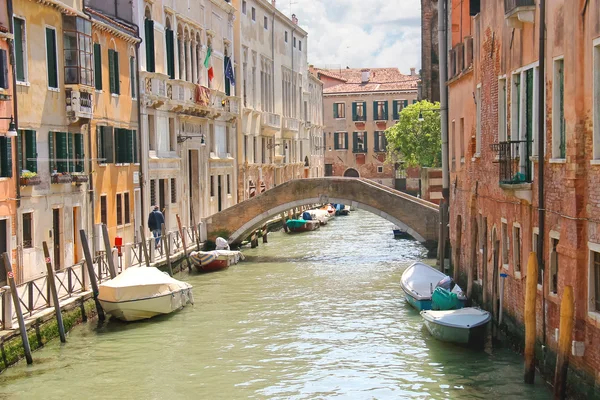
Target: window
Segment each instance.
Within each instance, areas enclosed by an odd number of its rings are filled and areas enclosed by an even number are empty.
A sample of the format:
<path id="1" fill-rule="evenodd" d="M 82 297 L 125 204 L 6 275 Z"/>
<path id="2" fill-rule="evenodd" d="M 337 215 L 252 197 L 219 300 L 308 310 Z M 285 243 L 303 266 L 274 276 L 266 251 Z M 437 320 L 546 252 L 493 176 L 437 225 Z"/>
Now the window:
<path id="1" fill-rule="evenodd" d="M 502 238 L 502 263 L 505 268 L 508 268 L 509 260 L 509 244 L 508 229 L 507 222 L 503 221 L 502 224 L 501 232 Z"/>
<path id="2" fill-rule="evenodd" d="M 514 74 L 512 77 L 511 100 L 511 128 L 509 140 L 519 140 L 520 136 L 521 110 L 521 105 L 520 107 L 521 99 L 521 78 L 520 74 Z"/>
<path id="3" fill-rule="evenodd" d="M 210 196 L 213 197 L 214 197 L 215 193 L 214 182 L 214 175 L 211 175 L 210 178 Z"/>
<path id="4" fill-rule="evenodd" d="M 299 51 L 302 51 L 302 42 L 300 39 L 299 44 Z"/>
<path id="5" fill-rule="evenodd" d="M 118 193 L 117 195 L 116 193 L 116 212 L 117 226 L 123 225 L 123 219 L 122 198 L 122 194 Z"/>
<path id="6" fill-rule="evenodd" d="M 150 200 L 151 206 L 157 205 L 156 198 L 156 181 L 155 179 L 151 179 L 150 182 Z"/>
<path id="7" fill-rule="evenodd" d="M 120 94 L 119 66 L 119 53 L 111 49 L 108 50 L 109 68 L 109 79 L 110 93 L 116 95 Z"/>
<path id="8" fill-rule="evenodd" d="M 377 166 L 377 172 L 379 173 L 383 173 L 384 168 L 382 167 L 384 166 Z"/>
<path id="9" fill-rule="evenodd" d="M 107 196 L 105 195 L 101 195 L 100 200 L 100 209 L 101 219 L 101 223 L 106 225 L 108 224 L 107 219 Z"/>
<path id="10" fill-rule="evenodd" d="M 9 81 L 8 72 L 9 66 L 8 53 L 6 50 L 0 49 L 0 89 L 9 89 Z"/>
<path id="11" fill-rule="evenodd" d="M 297 42 L 296 38 L 294 36 L 293 41 L 293 47 L 296 48 L 297 46 L 296 42 Z"/>
<path id="12" fill-rule="evenodd" d="M 353 132 L 353 152 L 358 153 L 366 152 L 367 150 L 367 141 L 366 132 Z"/>
<path id="13" fill-rule="evenodd" d="M 50 172 L 64 173 L 79 172 L 84 172 L 84 151 L 83 134 L 79 134 L 70 132 L 49 132 L 48 137 Z"/>
<path id="14" fill-rule="evenodd" d="M 167 73 L 170 79 L 175 79 L 175 59 L 174 54 L 175 56 L 174 43 L 174 33 L 172 29 L 168 28 L 165 31 L 166 46 L 167 68 Z"/>
<path id="15" fill-rule="evenodd" d="M 15 60 L 16 78 L 18 82 L 27 82 L 27 54 L 26 31 L 25 21 L 23 19 L 15 17 L 13 21 L 14 23 L 13 30 L 14 28 L 14 44 Z"/>
<path id="16" fill-rule="evenodd" d="M 242 12 L 245 16 L 247 13 L 247 2 L 248 1 L 244 0 L 242 2 Z"/>
<path id="17" fill-rule="evenodd" d="M 155 55 L 154 32 L 154 21 L 148 18 L 144 19 L 145 37 L 146 63 L 146 70 L 149 72 L 155 72 Z M 118 69 L 117 71 L 117 77 L 118 75 Z"/>
<path id="18" fill-rule="evenodd" d="M 476 90 L 476 153 L 478 156 L 481 152 L 481 143 L 482 139 L 481 136 L 482 132 L 481 121 L 481 114 L 482 108 L 481 101 L 482 103 L 481 90 L 481 84 L 478 84 Z"/>
<path id="19" fill-rule="evenodd" d="M 97 158 L 99 164 L 108 164 L 114 162 L 113 137 L 114 135 L 113 128 L 109 126 L 97 126 L 96 130 L 97 140 Z"/>
<path id="20" fill-rule="evenodd" d="M 265 15 L 264 17 L 264 29 L 267 30 L 268 30 L 268 19 Z"/>
<path id="21" fill-rule="evenodd" d="M 373 107 L 374 119 L 380 121 L 384 121 L 388 119 L 388 102 L 386 101 L 376 101 L 373 103 Z"/>
<path id="22" fill-rule="evenodd" d="M 593 147 L 593 159 L 600 159 L 600 37 L 594 41 L 595 46 L 594 49 L 594 62 L 593 67 L 594 79 L 593 110 L 593 122 L 594 126 Z"/>
<path id="23" fill-rule="evenodd" d="M 0 177 L 12 177 L 12 173 L 13 165 L 12 161 L 13 157 L 12 152 L 12 138 L 4 136 L 0 136 Z"/>
<path id="24" fill-rule="evenodd" d="M 21 170 L 25 170 L 37 173 L 37 152 L 36 131 L 30 130 L 19 130 L 17 138 L 17 148 L 18 166 Z"/>
<path id="25" fill-rule="evenodd" d="M 460 159 L 461 163 L 465 163 L 465 125 L 464 118 L 460 118 L 460 129 L 459 133 L 460 153 Z"/>
<path id="26" fill-rule="evenodd" d="M 136 73 L 137 69 L 136 66 L 135 57 L 131 56 L 130 57 L 129 63 L 130 75 L 131 95 L 132 99 L 136 99 L 137 98 L 137 94 Z"/>
<path id="27" fill-rule="evenodd" d="M 385 131 L 375 131 L 374 134 L 374 151 L 377 152 L 386 152 L 387 150 L 387 139 L 385 135 Z"/>
<path id="28" fill-rule="evenodd" d="M 507 93 L 506 88 L 506 78 L 503 78 L 498 81 L 498 139 L 499 142 L 507 142 L 507 101 L 506 97 Z M 481 119 L 481 110 L 479 110 L 479 115 Z M 480 99 L 482 94 L 479 91 Z"/>
<path id="29" fill-rule="evenodd" d="M 55 28 L 51 27 L 46 27 L 46 53 L 47 69 L 48 87 L 52 89 L 58 89 L 58 66 L 57 53 L 56 32 Z"/>
<path id="30" fill-rule="evenodd" d="M 122 164 L 137 163 L 136 159 L 137 151 L 134 150 L 137 148 L 137 132 L 132 130 L 114 128 L 114 135 L 115 163 Z"/>
<path id="31" fill-rule="evenodd" d="M 559 264 L 557 248 L 560 239 L 551 237 L 550 242 L 551 247 L 550 252 L 550 293 L 557 294 L 558 290 L 558 274 Z"/>
<path id="32" fill-rule="evenodd" d="M 552 117 L 552 157 L 562 159 L 566 158 L 566 122 L 564 112 L 564 59 L 554 60 L 554 73 Z"/>
<path id="33" fill-rule="evenodd" d="M 102 66 L 101 47 L 99 43 L 94 43 L 93 47 L 94 51 L 94 79 L 95 89 L 100 91 L 103 87 L 102 83 Z"/>
<path id="34" fill-rule="evenodd" d="M 335 132 L 334 135 L 334 149 L 339 150 L 348 149 L 348 133 L 346 132 Z"/>
<path id="35" fill-rule="evenodd" d="M 124 212 L 124 220 L 125 224 L 129 224 L 131 222 L 130 203 L 130 199 L 129 192 L 125 192 L 123 195 L 124 199 L 124 208 L 123 206 Z"/>
<path id="36" fill-rule="evenodd" d="M 231 178 L 230 174 L 227 174 L 227 194 L 230 195 L 231 193 Z"/>
<path id="37" fill-rule="evenodd" d="M 284 38 L 285 36 L 285 43 L 288 43 L 288 31 L 285 31 Z"/>
<path id="38" fill-rule="evenodd" d="M 63 38 L 65 70 L 64 80 L 66 84 L 79 84 L 93 87 L 92 52 L 91 21 L 79 17 L 63 16 Z"/>
<path id="39" fill-rule="evenodd" d="M 456 155 L 455 151 L 456 147 L 455 144 L 456 136 L 455 125 L 455 120 L 452 121 L 451 135 L 449 139 L 449 150 L 451 157 L 451 170 L 453 170 L 454 172 L 455 167 L 455 163 Z"/>
<path id="40" fill-rule="evenodd" d="M 23 229 L 23 248 L 33 248 L 33 212 L 22 213 Z"/>
<path id="41" fill-rule="evenodd" d="M 177 182 L 176 178 L 171 178 L 171 202 L 172 204 L 177 203 Z"/>
<path id="42" fill-rule="evenodd" d="M 256 21 L 256 11 L 254 7 L 252 7 L 251 14 L 252 21 Z"/>
<path id="43" fill-rule="evenodd" d="M 345 103 L 334 103 L 333 110 L 333 114 L 334 118 L 339 119 L 345 119 Z"/>
<path id="44" fill-rule="evenodd" d="M 353 102 L 353 121 L 366 121 L 366 102 Z"/>
<path id="45" fill-rule="evenodd" d="M 600 312 L 600 252 L 596 251 L 590 251 L 590 261 L 591 266 L 590 277 L 590 311 L 595 312 Z"/>
<path id="46" fill-rule="evenodd" d="M 408 100 L 394 100 L 393 103 L 393 119 L 397 121 L 398 120 L 400 119 L 400 114 L 404 108 L 408 106 Z"/>
<path id="47" fill-rule="evenodd" d="M 333 165 L 331 164 L 325 164 L 325 169 L 324 173 L 326 177 L 331 176 L 333 176 Z"/>
<path id="48" fill-rule="evenodd" d="M 514 223 L 513 228 L 513 252 L 514 272 L 521 272 L 521 230 L 520 225 Z"/>

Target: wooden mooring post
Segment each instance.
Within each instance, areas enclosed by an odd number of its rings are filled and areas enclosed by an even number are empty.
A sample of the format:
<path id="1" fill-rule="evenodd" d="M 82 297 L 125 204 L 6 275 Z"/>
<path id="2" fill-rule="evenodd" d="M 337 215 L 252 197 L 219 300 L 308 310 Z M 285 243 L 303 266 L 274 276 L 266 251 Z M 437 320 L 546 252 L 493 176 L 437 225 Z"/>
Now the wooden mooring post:
<path id="1" fill-rule="evenodd" d="M 142 245 L 146 266 L 148 267 L 150 266 L 150 262 L 147 245 L 144 229 L 143 225 L 141 226 L 140 227 L 140 233 Z"/>
<path id="2" fill-rule="evenodd" d="M 84 229 L 80 229 L 80 235 L 82 247 L 84 252 L 85 260 L 92 289 L 93 295 L 94 300 L 97 312 L 99 321 L 105 321 L 105 316 L 104 311 L 98 299 L 99 290 L 96 276 L 94 271 L 93 262 L 86 233 Z"/>
<path id="3" fill-rule="evenodd" d="M 161 236 L 163 243 L 163 247 L 166 254 L 167 265 L 169 273 L 169 274 L 172 278 L 173 273 L 172 266 L 170 256 L 170 250 L 171 246 L 170 244 L 170 240 L 167 235 L 166 232 L 165 224 L 163 222 L 161 225 Z"/>
<path id="4" fill-rule="evenodd" d="M 263 227 L 262 231 L 262 235 L 263 243 L 268 243 L 268 237 L 267 239 L 268 232 L 268 228 L 266 224 Z"/>
<path id="5" fill-rule="evenodd" d="M 536 309 L 537 280 L 538 268 L 537 257 L 535 252 L 531 252 L 529 256 L 527 270 L 524 320 L 525 324 L 525 350 L 524 355 L 525 359 L 524 382 L 528 384 L 533 384 L 535 376 L 535 353 L 536 331 Z"/>
<path id="6" fill-rule="evenodd" d="M 112 254 L 112 250 L 108 233 L 108 230 L 106 224 L 102 224 L 102 233 L 106 254 L 109 273 L 112 280 L 117 276 L 116 271 Z"/>
<path id="7" fill-rule="evenodd" d="M 288 233 L 289 230 L 286 223 L 286 217 L 285 213 L 282 213 L 281 215 L 281 219 L 284 232 L 287 233 Z"/>
<path id="8" fill-rule="evenodd" d="M 43 248 L 45 260 L 47 271 L 47 282 L 50 292 L 52 303 L 55 309 L 56 317 L 60 340 L 62 343 L 66 343 L 66 338 L 63 320 L 56 285 L 53 266 L 52 265 L 49 249 L 46 241 L 43 241 Z"/>
<path id="9" fill-rule="evenodd" d="M 562 298 L 560 313 L 559 340 L 554 385 L 554 400 L 561 400 L 566 398 L 567 375 L 569 363 L 569 354 L 571 347 L 571 340 L 574 323 L 574 309 L 573 286 L 565 286 Z"/>
<path id="10" fill-rule="evenodd" d="M 11 289 L 13 304 L 17 316 L 21 338 L 27 363 L 28 365 L 33 363 L 30 346 L 27 334 L 27 330 L 24 319 L 19 298 L 12 268 L 8 254 L 6 252 L 2 254 L 2 260 L 7 275 L 7 279 Z"/>
<path id="11" fill-rule="evenodd" d="M 190 272 L 192 271 L 192 267 L 191 262 L 189 259 L 187 251 L 186 240 L 185 236 L 183 234 L 182 226 L 179 214 L 176 214 L 176 217 L 179 231 L 182 241 L 183 248 L 184 250 L 184 254 L 187 264 L 189 273 Z"/>

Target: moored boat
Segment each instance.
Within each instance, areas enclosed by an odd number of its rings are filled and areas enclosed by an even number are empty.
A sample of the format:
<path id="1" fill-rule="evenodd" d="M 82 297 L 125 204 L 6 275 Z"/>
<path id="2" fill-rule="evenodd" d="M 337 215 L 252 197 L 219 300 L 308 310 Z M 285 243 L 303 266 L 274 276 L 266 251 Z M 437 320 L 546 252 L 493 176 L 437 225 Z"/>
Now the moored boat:
<path id="1" fill-rule="evenodd" d="M 119 319 L 126 321 L 133 321 L 150 318 L 162 314 L 168 314 L 181 308 L 187 304 L 193 302 L 191 285 L 173 278 L 154 267 L 130 267 L 114 278 L 100 285 L 98 299 L 105 312 Z"/>
<path id="2" fill-rule="evenodd" d="M 313 220 L 318 220 L 321 226 L 326 225 L 328 222 L 330 218 L 329 214 L 327 210 L 319 209 L 312 209 L 314 210 L 309 210 L 308 212 Z"/>
<path id="3" fill-rule="evenodd" d="M 420 262 L 415 262 L 404 271 L 401 278 L 401 287 L 405 294 L 406 301 L 412 306 L 419 311 L 424 310 L 429 310 L 433 307 L 431 299 L 435 289 L 443 280 L 445 284 L 452 283 L 450 278 L 446 275 L 430 266 Z M 465 305 L 466 297 L 458 285 L 454 285 L 454 287 L 450 288 L 452 293 L 455 293 L 460 301 L 461 307 Z"/>
<path id="4" fill-rule="evenodd" d="M 320 222 L 317 220 L 312 220 L 299 219 L 295 220 L 290 220 L 286 221 L 286 225 L 291 233 L 295 233 L 312 231 L 318 229 L 320 226 Z"/>
<path id="5" fill-rule="evenodd" d="M 237 264 L 239 261 L 244 259 L 243 255 L 240 251 L 226 250 L 215 250 L 211 251 L 196 251 L 190 253 L 190 259 L 198 272 L 213 272 L 225 269 L 232 265 Z"/>
<path id="6" fill-rule="evenodd" d="M 421 311 L 421 315 L 424 319 L 424 323 L 428 331 L 436 338 L 442 341 L 463 344 L 477 344 L 482 343 L 485 337 L 485 328 L 491 317 L 489 312 L 473 307 L 469 307 L 456 310 L 437 311 L 431 310 Z"/>
<path id="7" fill-rule="evenodd" d="M 396 226 L 394 226 L 393 229 L 394 238 L 399 239 L 412 239 L 412 237 L 407 231 Z"/>

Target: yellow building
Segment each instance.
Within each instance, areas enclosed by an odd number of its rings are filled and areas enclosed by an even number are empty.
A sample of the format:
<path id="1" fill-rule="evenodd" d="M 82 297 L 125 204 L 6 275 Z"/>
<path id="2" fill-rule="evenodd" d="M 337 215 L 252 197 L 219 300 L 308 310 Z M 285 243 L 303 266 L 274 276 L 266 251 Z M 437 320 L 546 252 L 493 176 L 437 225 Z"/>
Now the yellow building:
<path id="1" fill-rule="evenodd" d="M 140 198 L 141 194 L 137 181 L 140 162 L 138 127 L 138 95 L 136 47 L 140 41 L 136 32 L 136 26 L 97 9 L 86 6 L 86 13 L 91 16 L 94 66 L 94 104 L 93 119 L 90 126 L 93 199 L 92 206 L 93 220 L 97 234 L 100 223 L 107 224 L 111 244 L 115 244 L 115 237 L 121 237 L 124 243 L 133 242 L 136 235 L 136 228 L 143 224 L 139 208 L 134 207 L 134 198 Z"/>

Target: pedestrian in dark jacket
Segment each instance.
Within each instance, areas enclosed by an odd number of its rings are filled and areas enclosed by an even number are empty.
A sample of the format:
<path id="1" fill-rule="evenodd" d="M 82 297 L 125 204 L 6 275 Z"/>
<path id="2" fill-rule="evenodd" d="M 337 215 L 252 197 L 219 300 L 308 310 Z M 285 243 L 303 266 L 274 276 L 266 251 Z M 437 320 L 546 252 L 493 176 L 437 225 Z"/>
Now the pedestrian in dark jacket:
<path id="1" fill-rule="evenodd" d="M 160 211 L 158 206 L 154 206 L 153 210 L 150 214 L 148 220 L 148 225 L 155 239 L 155 247 L 158 248 L 160 242 L 162 225 L 165 221 L 164 216 Z"/>

